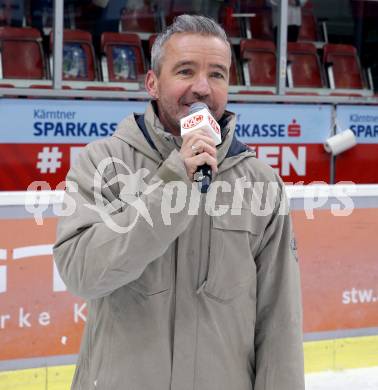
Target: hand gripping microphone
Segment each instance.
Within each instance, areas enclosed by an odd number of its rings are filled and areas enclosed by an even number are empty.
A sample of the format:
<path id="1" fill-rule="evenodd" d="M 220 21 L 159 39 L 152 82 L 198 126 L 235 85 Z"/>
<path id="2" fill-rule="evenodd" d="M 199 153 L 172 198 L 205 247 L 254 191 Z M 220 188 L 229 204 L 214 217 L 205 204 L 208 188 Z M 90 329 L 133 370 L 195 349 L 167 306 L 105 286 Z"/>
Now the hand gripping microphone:
<path id="1" fill-rule="evenodd" d="M 219 125 L 210 113 L 208 106 L 204 103 L 199 102 L 191 104 L 189 115 L 180 120 L 181 136 L 189 132 L 201 129 L 206 131 L 209 136 L 214 140 L 216 145 L 221 144 L 221 130 Z M 207 163 L 198 168 L 194 175 L 194 180 L 198 182 L 200 193 L 207 193 L 212 180 L 212 172 L 211 168 Z"/>

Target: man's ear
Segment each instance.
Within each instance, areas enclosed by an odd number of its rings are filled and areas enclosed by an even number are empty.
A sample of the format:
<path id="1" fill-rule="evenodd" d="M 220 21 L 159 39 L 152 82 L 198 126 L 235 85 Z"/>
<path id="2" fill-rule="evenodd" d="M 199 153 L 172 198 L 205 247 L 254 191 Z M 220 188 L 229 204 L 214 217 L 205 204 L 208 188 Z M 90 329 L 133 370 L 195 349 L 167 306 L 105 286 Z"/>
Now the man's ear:
<path id="1" fill-rule="evenodd" d="M 154 99 L 158 99 L 158 79 L 156 75 L 153 70 L 148 70 L 148 71 L 145 78 L 145 88 L 149 95 Z"/>

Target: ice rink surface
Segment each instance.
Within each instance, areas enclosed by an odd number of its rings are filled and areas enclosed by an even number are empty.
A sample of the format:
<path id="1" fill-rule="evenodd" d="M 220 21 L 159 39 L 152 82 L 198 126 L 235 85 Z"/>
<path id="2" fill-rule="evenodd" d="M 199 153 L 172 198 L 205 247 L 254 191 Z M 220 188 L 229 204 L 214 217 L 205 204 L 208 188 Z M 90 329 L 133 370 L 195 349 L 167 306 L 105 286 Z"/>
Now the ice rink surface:
<path id="1" fill-rule="evenodd" d="M 376 367 L 342 370 L 338 371 L 327 371 L 319 373 L 306 374 L 306 390 L 378 390 L 378 366 Z"/>

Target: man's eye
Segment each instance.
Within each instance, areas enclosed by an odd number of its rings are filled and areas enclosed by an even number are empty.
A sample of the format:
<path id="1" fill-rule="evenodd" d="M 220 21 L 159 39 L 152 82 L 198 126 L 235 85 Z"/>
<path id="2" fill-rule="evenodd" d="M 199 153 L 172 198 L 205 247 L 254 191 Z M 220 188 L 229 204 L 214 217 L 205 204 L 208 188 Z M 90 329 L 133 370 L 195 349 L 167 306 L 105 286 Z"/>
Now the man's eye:
<path id="1" fill-rule="evenodd" d="M 225 77 L 222 73 L 218 72 L 213 72 L 211 76 L 218 79 L 225 79 Z"/>
<path id="2" fill-rule="evenodd" d="M 182 69 L 178 71 L 178 74 L 184 75 L 188 75 L 192 74 L 192 70 L 190 69 Z"/>

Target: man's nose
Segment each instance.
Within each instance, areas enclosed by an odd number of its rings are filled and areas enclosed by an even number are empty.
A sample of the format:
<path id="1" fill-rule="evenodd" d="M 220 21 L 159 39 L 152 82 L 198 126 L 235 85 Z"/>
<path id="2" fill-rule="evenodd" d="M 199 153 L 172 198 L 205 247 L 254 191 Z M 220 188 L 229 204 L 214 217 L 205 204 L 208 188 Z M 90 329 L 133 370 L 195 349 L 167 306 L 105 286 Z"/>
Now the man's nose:
<path id="1" fill-rule="evenodd" d="M 192 86 L 192 90 L 193 94 L 197 95 L 202 98 L 208 96 L 210 93 L 210 87 L 208 78 L 204 75 L 199 75 L 195 80 Z"/>

